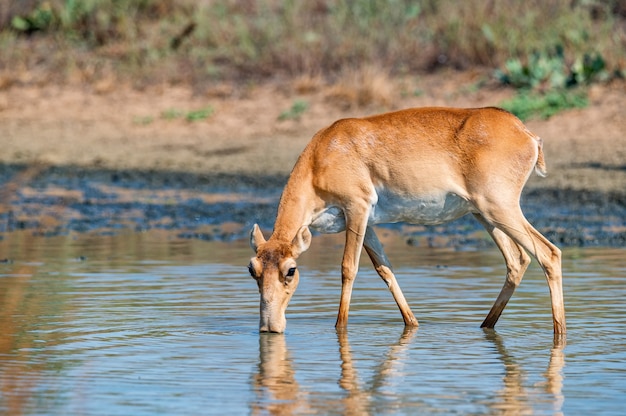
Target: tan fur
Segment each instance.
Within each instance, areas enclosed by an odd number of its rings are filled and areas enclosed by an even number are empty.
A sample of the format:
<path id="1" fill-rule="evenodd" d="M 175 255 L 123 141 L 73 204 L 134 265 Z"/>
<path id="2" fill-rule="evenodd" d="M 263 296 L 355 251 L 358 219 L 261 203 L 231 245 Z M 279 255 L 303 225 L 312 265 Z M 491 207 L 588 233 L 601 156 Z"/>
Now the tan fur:
<path id="1" fill-rule="evenodd" d="M 280 201 L 273 234 L 268 241 L 261 244 L 252 240 L 265 240 L 256 226 L 251 235 L 251 243 L 256 251 L 256 265 L 261 265 L 257 281 L 282 281 L 279 264 L 287 256 L 292 263 L 310 244 L 309 226 L 324 232 L 346 231 L 346 242 L 342 264 L 342 289 L 337 326 L 346 326 L 353 282 L 356 276 L 361 249 L 365 248 L 379 274 L 387 284 L 398 305 L 406 325 L 416 326 L 417 322 L 398 285 L 389 262 L 371 226 L 377 223 L 402 221 L 418 224 L 437 224 L 471 213 L 485 226 L 503 253 L 507 266 L 506 283 L 482 326 L 493 327 L 521 278 L 528 263 L 527 251 L 538 260 L 545 272 L 550 288 L 555 333 L 565 333 L 565 318 L 562 293 L 560 251 L 526 221 L 518 204 L 522 189 L 533 170 L 543 176 L 546 170 L 541 138 L 532 133 L 512 114 L 497 108 L 466 109 L 433 107 L 410 109 L 358 119 L 339 120 L 316 134 L 300 156 L 291 174 Z M 262 330 L 284 332 L 284 309 L 278 308 L 278 317 L 265 312 L 261 304 Z M 295 288 L 290 282 L 281 286 L 289 299 Z M 285 244 L 298 248 L 290 253 Z M 284 298 L 275 301 L 286 307 Z"/>

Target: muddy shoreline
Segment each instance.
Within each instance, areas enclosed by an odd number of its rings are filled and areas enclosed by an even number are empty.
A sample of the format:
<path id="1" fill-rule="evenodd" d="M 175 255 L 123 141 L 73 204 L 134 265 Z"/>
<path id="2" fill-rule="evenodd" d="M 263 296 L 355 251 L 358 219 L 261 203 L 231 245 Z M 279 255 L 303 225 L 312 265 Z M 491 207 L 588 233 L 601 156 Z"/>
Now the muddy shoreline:
<path id="1" fill-rule="evenodd" d="M 150 170 L 87 169 L 76 167 L 55 167 L 2 164 L 0 168 L 0 235 L 23 230 L 42 236 L 54 236 L 78 233 L 113 234 L 127 232 L 143 232 L 154 229 L 167 230 L 179 238 L 228 241 L 245 238 L 252 224 L 257 221 L 268 232 L 272 228 L 278 200 L 288 176 L 280 174 L 264 175 L 226 173 L 204 174 Z M 561 247 L 626 246 L 626 192 L 605 192 L 528 186 L 522 197 L 522 209 L 531 223 L 547 237 Z M 383 227 L 396 232 L 411 245 L 465 249 L 489 247 L 493 244 L 478 222 L 470 215 L 450 223 L 438 226 L 409 226 L 398 224 Z"/>
<path id="2" fill-rule="evenodd" d="M 233 96 L 197 94 L 184 86 L 165 86 L 140 91 L 120 84 L 110 91 L 97 93 L 87 85 L 12 85 L 0 90 L 0 237 L 19 230 L 45 236 L 86 233 L 105 234 L 169 229 L 174 237 L 226 240 L 245 238 L 252 224 L 257 221 L 268 233 L 273 226 L 278 200 L 288 175 L 297 158 L 315 132 L 341 118 L 367 115 L 395 109 L 424 106 L 491 107 L 512 96 L 514 91 L 481 81 L 491 79 L 489 74 L 480 71 L 425 73 L 397 84 L 421 92 L 417 95 L 395 92 L 393 103 L 384 108 L 342 108 L 329 98 L 329 89 L 322 86 L 303 92 L 285 85 L 271 83 L 249 88 L 245 94 Z M 543 233 L 560 246 L 621 246 L 626 244 L 626 142 L 623 109 L 626 104 L 626 81 L 590 86 L 588 108 L 561 112 L 549 119 L 530 119 L 526 124 L 529 129 L 543 138 L 548 172 L 547 178 L 530 177 L 521 205 L 528 219 Z M 493 244 L 483 228 L 470 216 L 442 226 L 420 227 L 397 225 L 385 227 L 411 244 L 460 248 L 480 247 Z M 211 116 L 197 122 L 163 116 L 175 110 L 188 111 L 211 107 L 214 111 Z M 293 119 L 280 116 L 298 100 L 308 103 L 307 111 Z"/>

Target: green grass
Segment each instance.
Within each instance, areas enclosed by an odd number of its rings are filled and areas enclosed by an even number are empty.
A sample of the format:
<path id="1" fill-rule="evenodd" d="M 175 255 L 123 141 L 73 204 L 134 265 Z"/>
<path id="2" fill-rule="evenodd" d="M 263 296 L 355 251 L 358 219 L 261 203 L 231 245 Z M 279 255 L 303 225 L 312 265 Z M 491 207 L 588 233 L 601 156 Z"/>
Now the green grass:
<path id="1" fill-rule="evenodd" d="M 150 116 L 136 116 L 134 117 L 133 118 L 133 123 L 137 125 L 149 125 L 153 123 L 154 121 L 154 117 Z"/>
<path id="2" fill-rule="evenodd" d="M 177 119 L 183 117 L 185 113 L 183 111 L 173 108 L 171 108 L 166 110 L 161 113 L 161 118 L 165 119 L 166 120 L 172 120 Z"/>
<path id="3" fill-rule="evenodd" d="M 196 110 L 193 110 L 186 113 L 185 118 L 187 121 L 191 122 L 200 121 L 204 120 L 208 118 L 214 113 L 214 109 L 210 106 Z"/>
<path id="4" fill-rule="evenodd" d="M 289 109 L 284 111 L 279 115 L 278 119 L 282 121 L 286 120 L 295 119 L 295 120 L 299 119 L 302 115 L 308 108 L 309 105 L 307 101 L 301 100 L 296 100 Z"/>

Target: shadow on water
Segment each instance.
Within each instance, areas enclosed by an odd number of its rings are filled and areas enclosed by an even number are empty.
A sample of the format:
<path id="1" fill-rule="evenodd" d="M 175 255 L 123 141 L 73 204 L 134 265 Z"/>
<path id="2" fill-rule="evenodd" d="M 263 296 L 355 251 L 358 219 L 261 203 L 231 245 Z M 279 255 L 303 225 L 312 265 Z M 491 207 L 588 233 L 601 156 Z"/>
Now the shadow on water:
<path id="1" fill-rule="evenodd" d="M 405 328 L 399 338 L 386 347 L 386 352 L 376 359 L 368 379 L 364 381 L 359 372 L 359 361 L 354 358 L 355 352 L 349 341 L 349 330 L 337 330 L 336 335 L 339 348 L 339 368 L 336 368 L 337 384 L 343 392 L 342 397 L 329 402 L 320 403 L 298 382 L 297 371 L 284 334 L 261 334 L 259 338 L 259 358 L 258 371 L 253 375 L 254 400 L 250 405 L 252 414 L 300 414 L 315 413 L 320 410 L 328 414 L 360 415 L 383 414 L 393 410 L 432 411 L 445 408 L 444 403 L 454 395 L 453 391 L 442 391 L 439 397 L 429 397 L 427 393 L 421 396 L 419 386 L 414 386 L 410 396 L 390 395 L 389 387 L 412 380 L 415 374 L 408 374 L 407 365 L 415 365 L 410 356 L 418 341 L 418 328 Z M 564 401 L 563 388 L 563 370 L 565 363 L 565 340 L 556 336 L 549 351 L 538 351 L 536 355 L 543 355 L 545 368 L 542 380 L 528 388 L 526 380 L 526 372 L 515 356 L 507 350 L 503 337 L 494 330 L 484 329 L 484 339 L 496 352 L 495 357 L 501 364 L 501 387 L 494 390 L 494 395 L 479 403 L 466 403 L 473 412 L 483 412 L 501 414 L 532 414 L 534 401 L 541 395 L 549 410 L 555 414 L 561 413 Z M 433 405 L 437 400 L 441 401 L 440 406 Z"/>

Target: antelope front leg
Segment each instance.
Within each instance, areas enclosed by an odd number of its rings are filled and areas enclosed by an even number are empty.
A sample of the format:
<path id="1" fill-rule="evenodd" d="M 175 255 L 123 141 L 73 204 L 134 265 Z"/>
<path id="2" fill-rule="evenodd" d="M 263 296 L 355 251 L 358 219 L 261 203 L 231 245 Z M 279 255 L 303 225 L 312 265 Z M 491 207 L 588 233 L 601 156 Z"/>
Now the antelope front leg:
<path id="1" fill-rule="evenodd" d="M 397 304 L 404 320 L 405 326 L 410 327 L 417 327 L 418 323 L 405 298 L 392 270 L 392 267 L 374 230 L 369 225 L 366 229 L 365 237 L 363 244 L 376 270 L 379 275 L 387 285 Z"/>
<path id="2" fill-rule="evenodd" d="M 358 271 L 358 266 L 367 224 L 367 209 L 361 211 L 360 215 L 352 211 L 346 211 L 346 240 L 342 264 L 342 288 L 339 309 L 336 324 L 336 328 L 345 328 L 347 324 L 352 291 L 355 278 Z"/>

